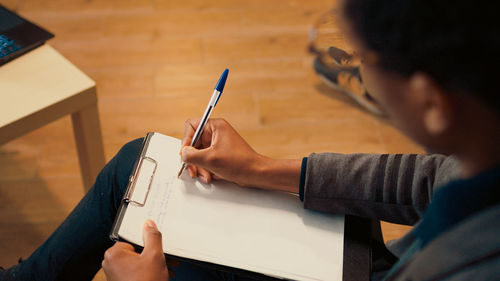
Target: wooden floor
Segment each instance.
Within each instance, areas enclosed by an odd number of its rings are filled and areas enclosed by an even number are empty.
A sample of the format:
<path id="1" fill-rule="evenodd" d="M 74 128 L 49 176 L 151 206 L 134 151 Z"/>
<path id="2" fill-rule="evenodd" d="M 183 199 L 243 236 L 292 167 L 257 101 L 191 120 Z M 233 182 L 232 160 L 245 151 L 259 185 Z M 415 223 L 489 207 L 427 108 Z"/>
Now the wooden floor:
<path id="1" fill-rule="evenodd" d="M 332 6 L 332 0 L 284 0 L 276 1 L 254 0 L 239 1 L 225 0 L 66 0 L 0 0 L 4 4 L 56 34 L 49 43 L 96 81 L 106 156 L 109 160 L 126 141 L 143 136 L 149 131 L 157 131 L 177 137 L 182 137 L 185 118 L 201 116 L 217 77 L 226 67 L 231 70 L 222 100 L 213 115 L 228 119 L 258 152 L 275 157 L 302 157 L 314 152 L 416 153 L 423 150 L 388 125 L 366 113 L 339 93 L 324 86 L 314 74 L 306 47 L 309 27 L 316 17 Z M 47 238 L 83 196 L 83 191 L 70 119 L 64 118 L 0 147 L 0 265 L 5 267 L 16 263 L 19 257 L 27 258 L 34 249 Z M 400 237 L 408 228 L 384 223 L 385 239 Z M 95 280 L 105 280 L 101 271 Z"/>

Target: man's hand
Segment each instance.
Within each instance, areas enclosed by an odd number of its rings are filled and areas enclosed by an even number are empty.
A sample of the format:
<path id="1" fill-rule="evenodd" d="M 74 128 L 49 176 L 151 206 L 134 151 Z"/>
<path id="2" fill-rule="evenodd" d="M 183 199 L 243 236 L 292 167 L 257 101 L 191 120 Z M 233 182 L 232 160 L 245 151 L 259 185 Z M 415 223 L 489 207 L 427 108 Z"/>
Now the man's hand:
<path id="1" fill-rule="evenodd" d="M 144 248 L 141 254 L 136 253 L 133 246 L 127 243 L 119 242 L 105 252 L 104 259 L 102 263 L 103 268 L 108 281 L 125 281 L 129 280 L 159 281 L 165 281 L 169 280 L 169 271 L 167 267 L 165 258 L 162 247 L 162 237 L 153 221 L 149 220 L 144 224 L 143 234 Z"/>
<path id="2" fill-rule="evenodd" d="M 210 119 L 205 126 L 203 133 L 197 144 L 197 149 L 189 146 L 199 123 L 201 119 L 190 119 L 186 121 L 184 138 L 182 142 L 183 147 L 181 151 L 182 161 L 188 164 L 187 171 L 192 178 L 198 176 L 202 182 L 208 183 L 213 179 L 222 179 L 233 182 L 243 186 L 247 186 L 252 185 L 251 178 L 259 164 L 264 158 L 253 150 L 248 144 L 234 129 L 229 123 L 222 119 Z"/>
<path id="3" fill-rule="evenodd" d="M 210 119 L 207 123 L 201 136 L 197 143 L 196 148 L 189 146 L 199 123 L 200 119 L 191 119 L 186 121 L 184 138 L 182 142 L 183 147 L 181 151 L 182 161 L 188 164 L 187 171 L 192 178 L 198 176 L 202 182 L 208 183 L 213 179 L 221 179 L 236 183 L 241 186 L 266 188 L 298 193 L 301 164 L 301 160 L 278 160 L 263 156 L 254 151 L 250 146 L 236 131 L 228 122 L 222 119 Z"/>

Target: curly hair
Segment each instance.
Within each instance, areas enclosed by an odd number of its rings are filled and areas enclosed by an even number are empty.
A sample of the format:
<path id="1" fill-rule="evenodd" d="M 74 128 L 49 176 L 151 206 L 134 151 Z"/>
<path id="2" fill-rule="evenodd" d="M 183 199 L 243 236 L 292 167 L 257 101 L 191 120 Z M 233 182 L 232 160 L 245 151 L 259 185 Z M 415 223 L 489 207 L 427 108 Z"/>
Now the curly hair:
<path id="1" fill-rule="evenodd" d="M 445 89 L 474 95 L 493 107 L 496 112 L 500 112 L 500 100 L 497 96 L 497 78 L 499 63 L 500 40 L 499 33 L 497 29 L 499 18 L 497 11 L 495 1 L 479 0 L 475 1 L 427 0 L 345 0 L 342 9 L 344 15 L 356 34 L 368 48 L 380 56 L 380 64 L 383 68 L 408 76 L 417 71 L 425 72 L 432 77 Z"/>

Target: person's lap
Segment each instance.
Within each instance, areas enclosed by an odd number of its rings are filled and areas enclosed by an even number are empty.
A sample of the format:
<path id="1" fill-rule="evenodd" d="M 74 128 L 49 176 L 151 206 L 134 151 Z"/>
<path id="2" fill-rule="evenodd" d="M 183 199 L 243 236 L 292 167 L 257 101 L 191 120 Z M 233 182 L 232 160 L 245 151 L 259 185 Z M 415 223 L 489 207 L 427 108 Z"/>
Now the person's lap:
<path id="1" fill-rule="evenodd" d="M 49 238 L 27 259 L 16 266 L 0 273 L 0 280 L 91 280 L 100 268 L 104 253 L 113 243 L 108 236 L 115 216 L 126 188 L 136 159 L 141 147 L 142 139 L 137 139 L 124 145 L 114 158 L 109 161 L 99 174 L 93 186 L 70 214 Z M 170 280 L 235 280 L 235 275 L 207 269 L 186 263 L 182 263 L 177 268 L 173 268 L 175 276 Z"/>

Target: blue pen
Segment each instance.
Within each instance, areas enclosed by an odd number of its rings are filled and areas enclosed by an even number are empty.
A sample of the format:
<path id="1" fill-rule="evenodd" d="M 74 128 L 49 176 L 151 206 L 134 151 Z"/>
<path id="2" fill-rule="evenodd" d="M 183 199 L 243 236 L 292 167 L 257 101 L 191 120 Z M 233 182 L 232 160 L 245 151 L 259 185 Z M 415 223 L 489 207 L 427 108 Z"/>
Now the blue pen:
<path id="1" fill-rule="evenodd" d="M 193 138 L 190 145 L 194 147 L 200 137 L 213 109 L 216 105 L 223 91 L 228 74 L 229 70 L 225 69 L 218 81 L 214 89 L 214 91 L 205 111 L 198 126 L 196 130 Z M 187 164 L 183 162 L 180 170 L 178 173 L 177 178 L 181 175 Z"/>

